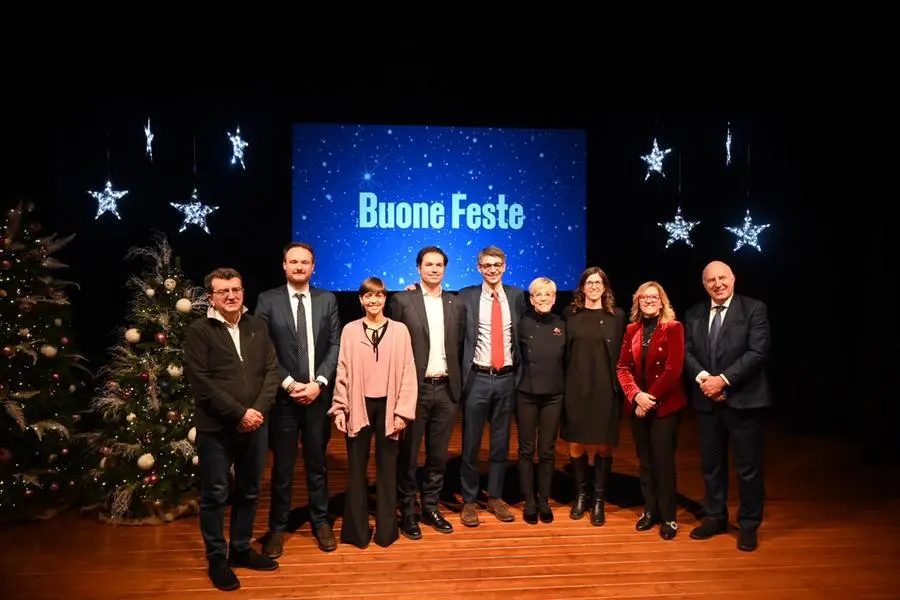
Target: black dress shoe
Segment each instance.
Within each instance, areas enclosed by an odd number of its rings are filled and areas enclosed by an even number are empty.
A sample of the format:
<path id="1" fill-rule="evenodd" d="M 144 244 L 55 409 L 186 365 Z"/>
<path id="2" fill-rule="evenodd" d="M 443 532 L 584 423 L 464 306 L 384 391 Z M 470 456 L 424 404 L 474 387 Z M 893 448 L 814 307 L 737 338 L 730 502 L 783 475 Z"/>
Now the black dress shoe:
<path id="1" fill-rule="evenodd" d="M 523 511 L 523 520 L 527 523 L 531 525 L 536 525 L 538 522 L 538 512 L 537 507 L 534 503 L 530 504 L 526 504 L 526 505 Z"/>
<path id="2" fill-rule="evenodd" d="M 554 514 L 551 509 L 549 505 L 545 502 L 539 502 L 538 509 L 538 513 L 540 521 L 544 523 L 552 523 L 554 519 Z"/>
<path id="3" fill-rule="evenodd" d="M 229 565 L 228 560 L 225 556 L 217 556 L 209 560 L 208 575 L 210 580 L 216 588 L 222 591 L 232 591 L 240 588 L 240 583 L 238 578 Z"/>
<path id="4" fill-rule="evenodd" d="M 319 547 L 322 551 L 329 552 L 336 550 L 337 546 L 332 527 L 327 523 L 314 529 L 314 536 Z"/>
<path id="5" fill-rule="evenodd" d="M 701 540 L 705 540 L 717 535 L 727 532 L 727 523 L 722 522 L 711 519 L 705 519 L 702 524 L 691 531 L 690 536 L 692 539 Z"/>
<path id="6" fill-rule="evenodd" d="M 400 523 L 400 533 L 405 537 L 412 540 L 418 540 L 422 538 L 422 533 L 415 516 L 405 516 Z"/>
<path id="7" fill-rule="evenodd" d="M 758 542 L 757 531 L 754 529 L 741 529 L 738 539 L 737 548 L 742 551 L 749 552 L 755 551 L 758 546 Z"/>
<path id="8" fill-rule="evenodd" d="M 432 527 L 437 531 L 441 533 L 451 533 L 453 530 L 452 524 L 444 518 L 442 514 L 437 509 L 433 510 L 425 510 L 421 516 L 421 522 Z"/>
<path id="9" fill-rule="evenodd" d="M 642 532 L 651 529 L 655 525 L 660 523 L 660 520 L 653 517 L 651 513 L 647 512 L 644 512 L 637 522 L 635 526 L 636 531 Z"/>
<path id="10" fill-rule="evenodd" d="M 660 537 L 664 540 L 670 540 L 674 539 L 677 533 L 678 527 L 677 523 L 674 521 L 667 521 L 661 524 L 659 533 Z"/>
<path id="11" fill-rule="evenodd" d="M 239 567 L 259 571 L 273 571 L 278 569 L 278 563 L 271 558 L 258 553 L 252 548 L 241 552 L 233 551 L 229 552 L 228 562 L 231 567 Z"/>

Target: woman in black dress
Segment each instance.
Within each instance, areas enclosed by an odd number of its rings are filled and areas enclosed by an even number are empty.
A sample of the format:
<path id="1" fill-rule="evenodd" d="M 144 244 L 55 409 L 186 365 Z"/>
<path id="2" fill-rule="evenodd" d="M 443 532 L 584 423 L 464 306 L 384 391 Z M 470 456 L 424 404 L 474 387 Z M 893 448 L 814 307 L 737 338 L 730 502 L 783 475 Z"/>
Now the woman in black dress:
<path id="1" fill-rule="evenodd" d="M 589 267 L 582 275 L 572 303 L 564 312 L 566 320 L 566 383 L 563 423 L 561 437 L 569 443 L 569 452 L 576 489 L 576 497 L 570 512 L 571 519 L 581 519 L 586 511 L 588 491 L 588 473 L 593 462 L 593 506 L 591 512 L 591 525 L 599 526 L 605 523 L 604 503 L 606 486 L 611 469 L 613 448 L 618 444 L 619 422 L 623 400 L 616 374 L 616 366 L 625 328 L 625 312 L 617 307 L 608 277 L 599 267 Z"/>

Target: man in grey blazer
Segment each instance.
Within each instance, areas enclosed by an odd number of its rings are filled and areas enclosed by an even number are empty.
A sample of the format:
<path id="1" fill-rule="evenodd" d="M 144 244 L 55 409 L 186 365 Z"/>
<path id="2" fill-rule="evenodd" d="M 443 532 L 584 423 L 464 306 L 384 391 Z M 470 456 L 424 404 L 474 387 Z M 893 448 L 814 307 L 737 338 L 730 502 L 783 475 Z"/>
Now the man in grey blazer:
<path id="1" fill-rule="evenodd" d="M 418 381 L 418 394 L 415 420 L 400 441 L 400 455 L 398 467 L 398 496 L 404 508 L 400 528 L 401 534 L 410 539 L 422 538 L 418 520 L 442 533 L 452 533 L 453 527 L 440 513 L 438 501 L 443 485 L 449 442 L 461 391 L 460 357 L 465 323 L 464 308 L 456 295 L 441 288 L 448 259 L 444 251 L 434 245 L 419 250 L 416 262 L 421 281 L 410 291 L 402 291 L 392 295 L 390 303 L 390 317 L 406 325 L 410 333 Z M 416 478 L 418 454 L 424 437 L 426 447 L 423 482 L 421 493 L 421 516 L 416 512 L 416 494 L 418 487 Z"/>
<path id="2" fill-rule="evenodd" d="M 461 369 L 464 403 L 463 444 L 461 467 L 461 481 L 464 504 L 460 520 L 465 526 L 474 527 L 479 524 L 476 502 L 479 491 L 478 459 L 485 422 L 490 422 L 489 475 L 487 509 L 501 521 L 514 521 L 514 516 L 501 497 L 508 460 L 511 420 L 514 410 L 515 395 L 519 377 L 521 359 L 517 340 L 519 320 L 526 310 L 523 289 L 501 283 L 506 266 L 506 255 L 500 248 L 489 245 L 478 254 L 478 268 L 483 278 L 482 284 L 462 288 L 458 294 L 466 310 L 466 324 Z"/>
<path id="3" fill-rule="evenodd" d="M 327 482 L 326 451 L 331 432 L 331 421 L 328 417 L 338 357 L 341 329 L 336 297 L 333 293 L 309 285 L 315 265 L 315 255 L 311 246 L 304 243 L 291 243 L 283 251 L 283 266 L 287 280 L 286 284 L 260 293 L 254 313 L 267 321 L 269 332 L 276 349 L 281 385 L 269 422 L 270 446 L 273 452 L 269 530 L 263 539 L 263 554 L 275 558 L 283 553 L 283 536 L 288 524 L 298 444 L 301 439 L 309 498 L 309 517 L 317 544 L 322 551 L 336 550 L 336 542 L 328 516 L 329 491 Z"/>
<path id="4" fill-rule="evenodd" d="M 690 538 L 703 540 L 725 532 L 728 524 L 727 498 L 729 445 L 734 455 L 740 500 L 737 517 L 740 528 L 737 547 L 744 552 L 757 549 L 757 530 L 762 522 L 764 499 L 763 462 L 763 421 L 765 410 L 772 402 L 766 367 L 769 358 L 770 330 L 766 305 L 761 301 L 734 293 L 735 276 L 727 264 L 714 260 L 703 271 L 703 284 L 710 298 L 688 310 L 685 316 L 685 373 L 689 380 L 687 389 L 697 414 L 700 439 L 701 464 L 706 490 L 703 522 L 691 532 Z"/>

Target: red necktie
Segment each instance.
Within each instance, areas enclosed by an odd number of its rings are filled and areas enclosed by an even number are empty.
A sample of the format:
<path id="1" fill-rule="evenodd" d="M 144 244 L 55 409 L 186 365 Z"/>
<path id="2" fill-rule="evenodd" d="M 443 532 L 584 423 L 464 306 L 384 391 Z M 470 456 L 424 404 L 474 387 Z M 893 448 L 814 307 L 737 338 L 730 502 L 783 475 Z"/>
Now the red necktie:
<path id="1" fill-rule="evenodd" d="M 491 318 L 491 353 L 492 367 L 497 370 L 503 368 L 504 364 L 504 347 L 503 324 L 501 306 L 498 294 L 493 291 L 493 298 Z"/>

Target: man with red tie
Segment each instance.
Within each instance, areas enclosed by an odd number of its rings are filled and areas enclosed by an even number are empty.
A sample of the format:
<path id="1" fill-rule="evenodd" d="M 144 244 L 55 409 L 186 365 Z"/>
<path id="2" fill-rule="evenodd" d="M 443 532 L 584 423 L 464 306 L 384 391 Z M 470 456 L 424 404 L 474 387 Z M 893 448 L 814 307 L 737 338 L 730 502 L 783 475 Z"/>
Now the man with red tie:
<path id="1" fill-rule="evenodd" d="M 466 308 L 466 322 L 462 364 L 462 382 L 464 401 L 463 445 L 461 467 L 461 483 L 464 505 L 461 516 L 462 525 L 474 527 L 480 523 L 477 512 L 476 500 L 480 490 L 478 460 L 485 420 L 490 422 L 489 473 L 487 491 L 487 510 L 504 522 L 514 521 L 514 517 L 506 503 L 501 499 L 509 450 L 511 420 L 519 374 L 520 360 L 517 339 L 519 319 L 526 309 L 523 289 L 501 283 L 506 265 L 506 255 L 500 248 L 489 245 L 478 254 L 478 269 L 483 278 L 482 284 L 461 289 L 458 294 Z"/>

